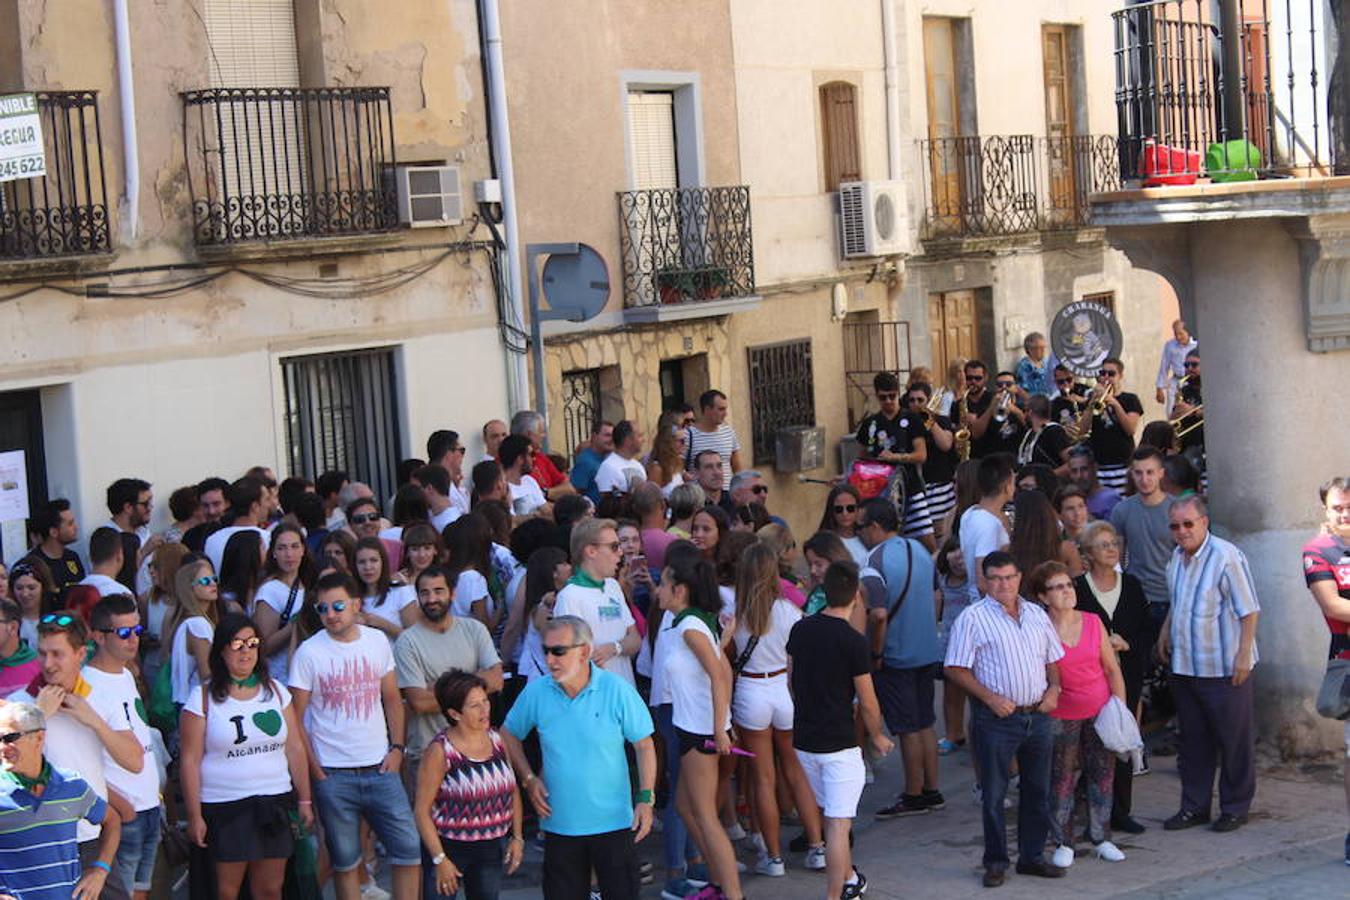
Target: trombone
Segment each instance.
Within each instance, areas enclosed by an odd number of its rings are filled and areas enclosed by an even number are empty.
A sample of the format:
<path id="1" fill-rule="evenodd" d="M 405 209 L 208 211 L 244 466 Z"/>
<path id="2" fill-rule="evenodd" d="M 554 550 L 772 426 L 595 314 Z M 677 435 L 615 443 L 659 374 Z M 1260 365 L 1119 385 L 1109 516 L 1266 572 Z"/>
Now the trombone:
<path id="1" fill-rule="evenodd" d="M 1203 402 L 1199 402 L 1185 412 L 1176 415 L 1169 419 L 1168 423 L 1173 429 L 1177 438 L 1180 439 L 1204 424 Z M 1178 402 L 1186 402 L 1180 398 L 1182 391 L 1192 379 L 1192 375 L 1185 375 L 1176 382 L 1176 397 Z M 1182 422 L 1188 422 L 1183 427 Z"/>

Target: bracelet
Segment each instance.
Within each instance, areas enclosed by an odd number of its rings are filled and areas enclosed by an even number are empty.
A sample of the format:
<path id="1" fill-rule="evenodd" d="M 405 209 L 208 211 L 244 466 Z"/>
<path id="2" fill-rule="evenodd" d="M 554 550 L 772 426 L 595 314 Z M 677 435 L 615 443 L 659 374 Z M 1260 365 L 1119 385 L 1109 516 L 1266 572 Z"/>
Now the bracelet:
<path id="1" fill-rule="evenodd" d="M 438 866 L 447 859 L 447 855 L 443 852 L 442 852 L 431 858 L 430 861 L 433 866 Z"/>
<path id="2" fill-rule="evenodd" d="M 526 774 L 523 780 L 523 786 L 527 787 L 535 780 L 536 776 L 534 772 L 530 772 Z"/>
<path id="3" fill-rule="evenodd" d="M 390 751 L 397 750 L 401 753 L 406 753 L 405 745 L 401 743 L 392 743 L 388 746 Z"/>
<path id="4" fill-rule="evenodd" d="M 644 789 L 636 792 L 635 802 L 639 804 L 646 804 L 651 805 L 654 801 L 654 793 L 652 789 Z"/>
<path id="5" fill-rule="evenodd" d="M 105 874 L 111 874 L 111 868 L 109 864 L 99 859 L 95 859 L 88 865 L 92 868 L 98 868 L 105 872 Z"/>
<path id="6" fill-rule="evenodd" d="M 512 835 L 510 839 L 513 842 L 518 842 L 523 844 L 524 840 L 523 836 L 516 835 Z"/>
<path id="7" fill-rule="evenodd" d="M 312 800 L 299 800 L 297 805 L 313 805 Z"/>
<path id="8" fill-rule="evenodd" d="M 625 656 L 624 655 L 623 647 L 621 641 L 617 640 L 613 642 L 614 650 L 614 656 L 619 657 Z"/>

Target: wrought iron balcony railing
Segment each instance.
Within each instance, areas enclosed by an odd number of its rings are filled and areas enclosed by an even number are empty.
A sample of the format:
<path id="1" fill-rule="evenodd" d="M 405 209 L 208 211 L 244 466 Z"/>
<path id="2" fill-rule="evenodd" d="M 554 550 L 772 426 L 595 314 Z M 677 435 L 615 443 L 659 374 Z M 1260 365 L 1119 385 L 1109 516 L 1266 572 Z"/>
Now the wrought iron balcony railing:
<path id="1" fill-rule="evenodd" d="M 1327 77 L 1334 67 L 1334 42 L 1328 47 L 1322 0 L 1157 0 L 1137 3 L 1113 13 L 1117 111 L 1121 176 L 1150 184 L 1189 183 L 1202 174 L 1225 182 L 1277 175 L 1330 175 L 1339 143 L 1344 154 L 1345 124 L 1338 125 L 1340 140 L 1332 137 L 1322 112 L 1329 107 Z"/>
<path id="2" fill-rule="evenodd" d="M 1030 135 L 966 136 L 919 141 L 925 175 L 925 238 L 1009 235 L 1089 225 L 1090 207 L 1088 199 L 1092 194 L 1117 188 L 1116 141 L 1108 136 L 1079 135 L 1043 138 Z"/>
<path id="3" fill-rule="evenodd" d="M 46 175 L 0 183 L 0 261 L 32 260 L 108 252 L 111 244 L 97 95 L 95 91 L 49 91 L 36 93 L 46 156 Z"/>
<path id="4" fill-rule="evenodd" d="M 352 88 L 218 88 L 184 93 L 184 131 L 195 238 L 198 245 L 228 245 L 244 242 L 332 237 L 383 232 L 398 227 L 397 201 L 390 173 L 395 163 L 393 120 L 388 87 Z"/>
<path id="5" fill-rule="evenodd" d="M 755 288 L 749 187 L 745 186 L 646 190 L 618 193 L 625 307 L 633 307 L 752 296 Z"/>

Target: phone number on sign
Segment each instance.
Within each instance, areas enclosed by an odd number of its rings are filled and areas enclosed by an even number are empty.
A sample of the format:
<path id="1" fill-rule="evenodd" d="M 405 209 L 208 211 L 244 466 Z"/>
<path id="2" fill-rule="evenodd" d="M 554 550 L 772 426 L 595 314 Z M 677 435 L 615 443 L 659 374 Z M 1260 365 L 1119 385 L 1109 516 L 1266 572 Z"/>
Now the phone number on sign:
<path id="1" fill-rule="evenodd" d="M 35 176 L 44 174 L 45 168 L 45 159 L 40 156 L 34 156 L 8 160 L 0 160 L 0 179 L 7 178 Z"/>

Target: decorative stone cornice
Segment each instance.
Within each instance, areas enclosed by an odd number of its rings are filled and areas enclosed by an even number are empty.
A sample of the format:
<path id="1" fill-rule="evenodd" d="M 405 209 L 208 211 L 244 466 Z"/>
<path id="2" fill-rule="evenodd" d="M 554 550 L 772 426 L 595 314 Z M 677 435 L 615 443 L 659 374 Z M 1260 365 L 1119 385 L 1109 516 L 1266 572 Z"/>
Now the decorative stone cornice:
<path id="1" fill-rule="evenodd" d="M 1315 353 L 1350 350 L 1350 214 L 1327 216 L 1313 216 L 1289 222 L 1290 234 L 1298 241 L 1302 268 L 1302 288 L 1309 350 Z"/>

